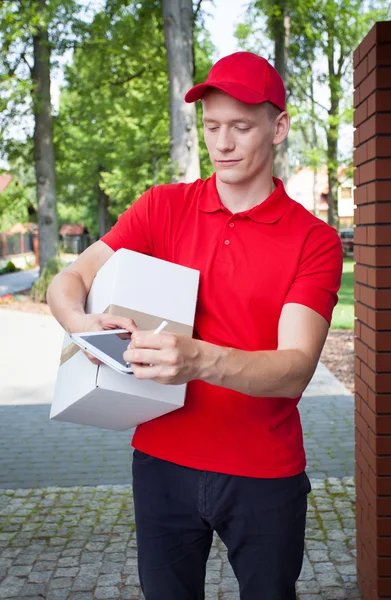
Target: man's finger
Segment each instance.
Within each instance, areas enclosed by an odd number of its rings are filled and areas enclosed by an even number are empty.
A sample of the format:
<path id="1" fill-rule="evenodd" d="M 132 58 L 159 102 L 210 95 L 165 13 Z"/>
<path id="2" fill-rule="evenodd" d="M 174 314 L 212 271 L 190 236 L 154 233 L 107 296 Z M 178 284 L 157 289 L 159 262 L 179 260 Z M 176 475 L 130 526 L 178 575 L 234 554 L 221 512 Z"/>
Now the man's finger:
<path id="1" fill-rule="evenodd" d="M 165 362 L 162 358 L 162 354 L 159 350 L 151 349 L 129 349 L 124 352 L 123 357 L 124 361 L 133 364 L 159 365 Z"/>
<path id="2" fill-rule="evenodd" d="M 172 334 L 166 333 L 155 334 L 150 331 L 138 331 L 132 334 L 131 348 L 145 348 L 154 349 L 173 348 L 177 346 L 176 340 L 176 336 Z"/>

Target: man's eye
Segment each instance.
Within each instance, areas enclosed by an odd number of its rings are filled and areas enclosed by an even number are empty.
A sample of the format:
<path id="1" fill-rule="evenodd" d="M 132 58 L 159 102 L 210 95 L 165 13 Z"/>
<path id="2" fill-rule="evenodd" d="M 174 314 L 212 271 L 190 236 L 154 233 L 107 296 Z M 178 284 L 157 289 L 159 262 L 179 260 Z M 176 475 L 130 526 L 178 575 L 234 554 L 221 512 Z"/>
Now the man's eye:
<path id="1" fill-rule="evenodd" d="M 207 129 L 210 131 L 215 131 L 219 128 L 216 126 L 207 126 Z"/>
<path id="2" fill-rule="evenodd" d="M 250 127 L 237 127 L 238 130 L 242 132 L 249 131 L 250 129 Z"/>

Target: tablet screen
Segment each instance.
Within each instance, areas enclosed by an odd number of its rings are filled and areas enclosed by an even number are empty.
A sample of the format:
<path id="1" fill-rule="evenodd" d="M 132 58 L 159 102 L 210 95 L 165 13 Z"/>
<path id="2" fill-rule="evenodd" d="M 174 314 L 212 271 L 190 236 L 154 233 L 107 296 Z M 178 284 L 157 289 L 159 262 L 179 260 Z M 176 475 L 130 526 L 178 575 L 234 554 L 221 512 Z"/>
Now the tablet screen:
<path id="1" fill-rule="evenodd" d="M 123 354 L 126 350 L 131 339 L 131 333 L 116 333 L 111 334 L 105 333 L 100 335 L 79 335 L 87 342 L 112 358 L 122 365 L 127 365 L 123 359 Z"/>

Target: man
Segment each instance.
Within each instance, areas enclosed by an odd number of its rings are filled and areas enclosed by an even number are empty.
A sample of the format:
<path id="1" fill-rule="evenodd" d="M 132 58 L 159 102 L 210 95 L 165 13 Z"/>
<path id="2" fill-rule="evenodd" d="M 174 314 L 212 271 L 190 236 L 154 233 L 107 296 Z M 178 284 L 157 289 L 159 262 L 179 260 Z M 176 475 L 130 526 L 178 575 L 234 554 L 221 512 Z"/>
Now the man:
<path id="1" fill-rule="evenodd" d="M 239 52 L 218 61 L 205 82 L 191 89 L 185 97 L 186 102 L 202 101 L 205 140 L 215 172 L 212 178 L 190 184 L 162 185 L 149 190 L 121 216 L 110 232 L 83 253 L 76 262 L 56 277 L 49 291 L 49 303 L 58 321 L 69 331 L 123 326 L 134 334 L 124 358 L 133 364 L 135 376 L 166 384 L 188 383 L 184 408 L 139 426 L 134 437 L 133 483 L 140 579 L 146 600 L 201 600 L 204 596 L 205 566 L 215 530 L 228 547 L 228 557 L 239 582 L 241 600 L 295 600 L 295 584 L 302 566 L 307 498 L 310 486 L 305 470 L 302 432 L 297 404 L 316 368 L 337 299 L 342 267 L 342 251 L 337 233 L 287 196 L 281 181 L 272 177 L 273 148 L 288 136 L 289 126 L 284 87 L 279 74 L 266 60 L 251 53 Z M 201 270 L 200 285 L 193 339 L 169 333 L 157 335 L 137 330 L 134 322 L 110 315 L 84 315 L 85 300 L 96 272 L 118 248 L 127 248 Z"/>

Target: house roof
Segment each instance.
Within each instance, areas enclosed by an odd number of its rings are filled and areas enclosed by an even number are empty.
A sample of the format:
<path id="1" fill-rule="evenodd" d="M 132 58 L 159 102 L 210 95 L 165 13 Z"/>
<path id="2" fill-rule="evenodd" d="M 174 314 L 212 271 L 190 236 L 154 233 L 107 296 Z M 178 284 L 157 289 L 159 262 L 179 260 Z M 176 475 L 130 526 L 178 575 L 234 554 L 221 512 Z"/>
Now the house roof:
<path id="1" fill-rule="evenodd" d="M 84 233 L 88 233 L 88 231 L 87 227 L 83 224 L 63 224 L 60 229 L 59 232 L 60 235 L 83 235 Z"/>
<path id="2" fill-rule="evenodd" d="M 32 230 L 37 228 L 37 225 L 33 223 L 18 223 L 14 225 L 6 232 L 9 234 L 26 233 Z"/>
<path id="3" fill-rule="evenodd" d="M 12 181 L 13 180 L 13 176 L 9 174 L 0 174 L 0 193 L 2 193 L 8 186 Z"/>

